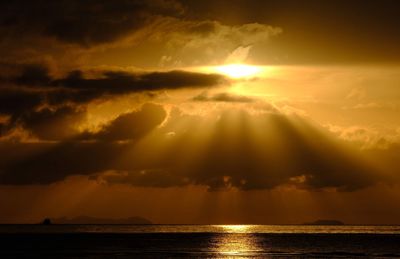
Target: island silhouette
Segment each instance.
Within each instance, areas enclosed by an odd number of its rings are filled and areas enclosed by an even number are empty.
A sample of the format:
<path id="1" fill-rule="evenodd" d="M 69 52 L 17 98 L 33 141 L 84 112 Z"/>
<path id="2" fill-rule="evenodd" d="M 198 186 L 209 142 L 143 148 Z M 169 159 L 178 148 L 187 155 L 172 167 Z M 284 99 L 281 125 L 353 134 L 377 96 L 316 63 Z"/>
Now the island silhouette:
<path id="1" fill-rule="evenodd" d="M 52 222 L 50 218 L 46 218 L 40 223 L 43 225 L 51 225 L 52 223 Z"/>

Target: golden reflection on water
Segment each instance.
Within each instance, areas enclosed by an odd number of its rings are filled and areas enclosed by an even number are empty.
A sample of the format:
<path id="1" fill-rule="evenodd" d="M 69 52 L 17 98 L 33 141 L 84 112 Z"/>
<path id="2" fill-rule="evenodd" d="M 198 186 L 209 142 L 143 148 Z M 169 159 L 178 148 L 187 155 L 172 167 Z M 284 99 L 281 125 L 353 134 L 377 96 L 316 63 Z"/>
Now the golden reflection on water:
<path id="1" fill-rule="evenodd" d="M 223 232 L 234 233 L 249 233 L 250 231 L 253 227 L 252 225 L 221 225 L 218 227 L 221 227 L 223 231 Z"/>
<path id="2" fill-rule="evenodd" d="M 211 244 L 214 251 L 218 254 L 222 256 L 232 257 L 251 256 L 256 254 L 261 248 L 257 241 L 257 239 L 255 235 L 251 233 L 252 225 L 221 225 L 222 230 L 227 234 L 217 236 L 211 240 Z"/>

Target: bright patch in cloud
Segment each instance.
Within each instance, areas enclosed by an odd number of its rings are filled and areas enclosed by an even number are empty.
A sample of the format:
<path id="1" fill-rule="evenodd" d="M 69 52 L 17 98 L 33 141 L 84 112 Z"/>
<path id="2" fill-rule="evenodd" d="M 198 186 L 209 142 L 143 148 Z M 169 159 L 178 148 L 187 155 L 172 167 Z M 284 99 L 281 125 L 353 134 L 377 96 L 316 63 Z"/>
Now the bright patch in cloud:
<path id="1" fill-rule="evenodd" d="M 257 66 L 248 65 L 242 64 L 230 64 L 228 65 L 219 66 L 215 67 L 215 68 L 217 72 L 228 76 L 234 78 L 238 78 L 253 77 L 257 74 L 261 72 L 261 68 Z"/>

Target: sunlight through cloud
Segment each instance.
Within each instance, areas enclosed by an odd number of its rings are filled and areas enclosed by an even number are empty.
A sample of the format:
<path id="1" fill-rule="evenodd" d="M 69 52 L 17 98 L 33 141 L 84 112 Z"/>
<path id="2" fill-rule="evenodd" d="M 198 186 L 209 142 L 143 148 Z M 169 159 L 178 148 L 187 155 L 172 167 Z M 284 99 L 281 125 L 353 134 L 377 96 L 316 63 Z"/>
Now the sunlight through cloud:
<path id="1" fill-rule="evenodd" d="M 231 64 L 227 65 L 219 66 L 215 67 L 215 70 L 220 73 L 233 78 L 238 78 L 253 77 L 259 73 L 261 72 L 261 68 L 257 66 L 241 64 Z"/>

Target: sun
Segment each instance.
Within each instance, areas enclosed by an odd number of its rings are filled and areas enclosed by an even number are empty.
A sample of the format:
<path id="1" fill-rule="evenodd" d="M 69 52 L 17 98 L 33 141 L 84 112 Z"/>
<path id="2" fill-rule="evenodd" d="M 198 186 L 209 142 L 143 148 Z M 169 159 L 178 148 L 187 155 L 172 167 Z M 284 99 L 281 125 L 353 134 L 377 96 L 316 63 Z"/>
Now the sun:
<path id="1" fill-rule="evenodd" d="M 253 77 L 257 74 L 261 72 L 261 68 L 257 66 L 242 64 L 227 64 L 229 65 L 216 66 L 215 69 L 218 72 L 232 78 L 240 78 Z"/>
<path id="2" fill-rule="evenodd" d="M 265 74 L 271 72 L 272 67 L 268 66 L 263 66 L 251 65 L 240 63 L 232 63 L 230 64 L 206 66 L 188 67 L 184 68 L 184 70 L 205 73 L 216 73 L 221 74 L 234 79 L 251 79 L 255 77 L 265 77 Z"/>

